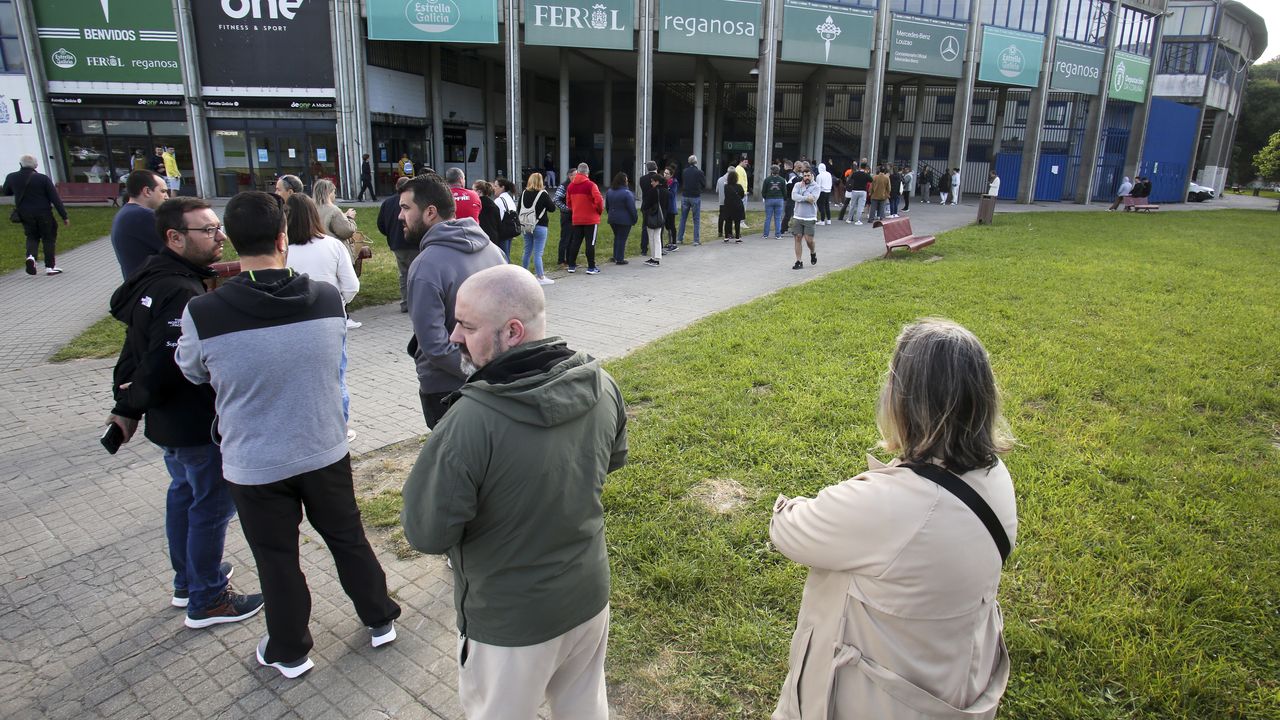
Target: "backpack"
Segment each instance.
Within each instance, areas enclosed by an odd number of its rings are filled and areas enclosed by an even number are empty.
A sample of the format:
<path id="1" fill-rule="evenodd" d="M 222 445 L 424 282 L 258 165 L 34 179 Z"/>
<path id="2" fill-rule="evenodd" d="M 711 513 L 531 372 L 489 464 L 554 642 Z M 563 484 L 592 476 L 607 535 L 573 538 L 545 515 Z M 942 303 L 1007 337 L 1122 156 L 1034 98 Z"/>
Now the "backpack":
<path id="1" fill-rule="evenodd" d="M 509 200 L 503 200 L 501 204 L 503 211 L 498 224 L 497 233 L 500 240 L 505 240 L 516 237 L 522 233 L 515 214 L 515 208 L 508 205 Z"/>
<path id="2" fill-rule="evenodd" d="M 533 233 L 540 220 L 546 215 L 544 210 L 541 214 L 537 210 L 537 206 L 541 197 L 546 191 L 539 191 L 535 197 L 532 206 L 525 206 L 522 201 L 518 215 L 518 222 L 520 231 L 524 233 Z"/>

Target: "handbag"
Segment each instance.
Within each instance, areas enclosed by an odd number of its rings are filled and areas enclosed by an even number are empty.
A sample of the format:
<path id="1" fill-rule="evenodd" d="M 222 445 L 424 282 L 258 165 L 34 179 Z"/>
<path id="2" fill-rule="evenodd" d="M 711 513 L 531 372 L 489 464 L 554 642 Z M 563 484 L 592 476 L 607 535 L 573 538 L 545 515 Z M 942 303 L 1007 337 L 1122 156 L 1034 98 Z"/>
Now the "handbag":
<path id="1" fill-rule="evenodd" d="M 902 463 L 899 467 L 906 467 L 923 477 L 932 481 L 950 492 L 973 511 L 981 521 L 991 535 L 997 547 L 1003 565 L 1011 552 L 1011 544 L 1003 527 L 988 503 L 967 483 L 956 474 L 937 465 L 926 463 Z"/>
<path id="2" fill-rule="evenodd" d="M 655 204 L 645 211 L 644 216 L 645 228 L 658 229 L 665 227 L 665 216 L 660 204 Z"/>

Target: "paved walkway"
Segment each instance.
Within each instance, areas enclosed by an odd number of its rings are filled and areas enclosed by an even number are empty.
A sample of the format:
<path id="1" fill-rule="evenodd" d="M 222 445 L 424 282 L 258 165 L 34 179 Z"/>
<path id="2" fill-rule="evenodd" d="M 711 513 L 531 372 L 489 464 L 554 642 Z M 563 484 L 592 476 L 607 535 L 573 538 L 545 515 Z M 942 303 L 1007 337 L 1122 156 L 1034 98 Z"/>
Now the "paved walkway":
<path id="1" fill-rule="evenodd" d="M 31 278 L 20 272 L 0 277 L 0 303 L 11 310 L 0 334 L 0 694 L 0 716 L 8 718 L 241 718 L 462 718 L 456 698 L 451 577 L 437 557 L 403 561 L 380 551 L 391 589 L 404 607 L 398 642 L 374 652 L 337 582 L 331 560 L 315 532 L 305 525 L 302 552 L 314 598 L 315 671 L 294 682 L 257 666 L 252 650 L 265 627 L 260 619 L 199 631 L 187 630 L 167 601 L 171 579 L 163 530 L 166 475 L 158 450 L 139 438 L 112 457 L 96 441 L 110 404 L 110 359 L 50 365 L 43 358 L 101 316 L 118 279 L 109 245 L 104 239 L 64 254 L 62 276 Z M 791 241 L 750 238 L 742 245 L 723 245 L 714 239 L 664 258 L 661 268 L 605 265 L 599 276 L 561 275 L 547 290 L 550 332 L 565 336 L 573 347 L 606 358 L 615 357 L 720 310 L 882 254 L 880 232 L 836 223 L 818 230 L 819 265 L 792 272 Z M 352 411 L 357 455 L 424 433 L 412 363 L 402 350 L 410 333 L 408 318 L 393 305 L 356 311 L 364 326 L 350 334 Z M 910 216 L 918 232 L 935 233 L 971 222 L 976 208 L 916 204 Z M 238 523 L 232 522 L 225 556 L 237 566 L 236 585 L 255 592 L 259 583 Z M 1275 202 L 1233 197 L 1204 206 L 1173 206 L 1195 212 L 1223 206 L 1273 208 Z M 1096 210 L 1074 206 L 1002 206 L 1001 211 Z"/>

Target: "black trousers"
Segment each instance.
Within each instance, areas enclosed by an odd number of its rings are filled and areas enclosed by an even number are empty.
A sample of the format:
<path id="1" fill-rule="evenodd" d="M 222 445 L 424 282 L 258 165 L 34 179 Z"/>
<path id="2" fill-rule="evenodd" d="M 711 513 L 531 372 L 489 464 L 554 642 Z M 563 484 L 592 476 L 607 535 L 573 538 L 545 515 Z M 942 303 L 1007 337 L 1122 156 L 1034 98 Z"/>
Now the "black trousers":
<path id="1" fill-rule="evenodd" d="M 453 393 L 448 392 L 442 393 L 424 393 L 420 391 L 420 401 L 423 409 L 424 419 L 429 429 L 434 429 L 447 410 L 447 406 L 443 405 L 443 400 Z"/>
<path id="2" fill-rule="evenodd" d="M 820 192 L 817 204 L 817 208 L 818 212 L 817 219 L 821 221 L 830 220 L 830 204 L 831 192 Z"/>
<path id="3" fill-rule="evenodd" d="M 289 662 L 306 656 L 314 645 L 308 628 L 312 605 L 310 592 L 299 564 L 299 525 L 304 514 L 323 539 L 333 557 L 341 586 L 352 602 L 361 623 L 370 627 L 382 625 L 400 616 L 401 609 L 389 596 L 384 572 L 365 535 L 354 494 L 350 455 L 326 467 L 264 485 L 229 485 L 239 515 L 242 529 L 255 558 L 263 596 L 269 640 L 264 657 L 269 662 Z"/>
<path id="4" fill-rule="evenodd" d="M 367 190 L 372 200 L 376 201 L 376 196 L 370 179 L 364 178 L 362 176 L 360 190 L 357 197 L 358 200 L 362 200 L 365 192 Z"/>
<path id="5" fill-rule="evenodd" d="M 595 248 L 598 225 L 572 225 L 572 242 L 567 254 L 567 260 L 570 267 L 576 267 L 578 254 L 580 249 L 585 249 L 587 263 L 589 268 L 596 268 Z"/>
<path id="6" fill-rule="evenodd" d="M 783 232 L 789 232 L 794 210 L 794 201 L 790 200 L 786 200 L 784 204 L 784 213 L 781 227 Z"/>
<path id="7" fill-rule="evenodd" d="M 558 264 L 567 264 L 568 260 L 568 250 L 572 243 L 573 229 L 571 211 L 562 211 L 560 218 L 560 234 L 557 244 Z"/>
<path id="8" fill-rule="evenodd" d="M 58 226 L 52 213 L 32 214 L 20 210 L 20 215 L 26 239 L 26 255 L 40 258 L 39 248 L 43 244 L 43 259 L 46 268 L 56 267 L 55 256 L 55 250 Z"/>
<path id="9" fill-rule="evenodd" d="M 609 223 L 614 235 L 613 256 L 613 260 L 618 261 L 625 260 L 626 254 L 626 246 L 629 239 L 629 234 L 633 225 Z"/>

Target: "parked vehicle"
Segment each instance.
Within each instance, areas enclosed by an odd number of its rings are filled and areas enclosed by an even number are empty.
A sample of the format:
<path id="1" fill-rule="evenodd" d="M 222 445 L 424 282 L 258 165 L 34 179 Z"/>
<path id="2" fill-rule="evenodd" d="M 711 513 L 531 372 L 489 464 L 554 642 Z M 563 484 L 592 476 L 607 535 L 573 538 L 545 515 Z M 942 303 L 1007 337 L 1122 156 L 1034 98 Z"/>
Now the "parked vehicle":
<path id="1" fill-rule="evenodd" d="M 1188 202 L 1201 202 L 1216 198 L 1216 193 L 1212 188 L 1191 182 L 1189 185 L 1187 199 Z"/>

